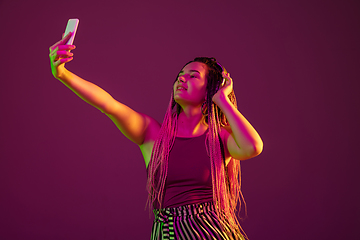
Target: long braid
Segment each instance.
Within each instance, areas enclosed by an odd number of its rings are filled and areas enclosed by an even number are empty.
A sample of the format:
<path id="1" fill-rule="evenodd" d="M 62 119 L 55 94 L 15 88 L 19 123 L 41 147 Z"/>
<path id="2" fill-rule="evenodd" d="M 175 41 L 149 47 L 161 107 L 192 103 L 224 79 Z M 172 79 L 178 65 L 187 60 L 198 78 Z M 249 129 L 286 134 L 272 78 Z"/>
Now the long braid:
<path id="1" fill-rule="evenodd" d="M 176 134 L 177 117 L 177 113 L 172 114 L 172 110 L 174 105 L 173 94 L 171 94 L 170 102 L 166 113 L 157 139 L 154 144 L 152 152 L 150 161 L 148 167 L 148 172 L 147 189 L 149 193 L 147 202 L 147 206 L 151 209 L 153 208 L 154 201 L 157 200 L 161 209 L 164 188 L 167 175 L 168 165 L 168 160 L 169 154 L 174 143 L 175 138 Z M 158 176 L 158 179 L 155 177 Z M 176 117 L 173 116 L 176 115 Z"/>
<path id="2" fill-rule="evenodd" d="M 237 184 L 238 178 L 234 173 L 234 168 L 230 169 L 225 166 L 225 160 L 221 153 L 220 132 L 221 128 L 219 116 L 221 110 L 211 101 L 206 102 L 210 111 L 208 111 L 209 139 L 209 147 L 212 177 L 213 192 L 213 196 L 216 211 L 220 221 L 224 226 L 224 230 L 227 231 L 226 222 L 236 231 L 243 232 L 238 221 L 235 213 L 238 200 L 238 194 L 235 190 L 239 190 L 239 184 Z M 231 159 L 230 162 L 237 163 L 240 161 Z"/>

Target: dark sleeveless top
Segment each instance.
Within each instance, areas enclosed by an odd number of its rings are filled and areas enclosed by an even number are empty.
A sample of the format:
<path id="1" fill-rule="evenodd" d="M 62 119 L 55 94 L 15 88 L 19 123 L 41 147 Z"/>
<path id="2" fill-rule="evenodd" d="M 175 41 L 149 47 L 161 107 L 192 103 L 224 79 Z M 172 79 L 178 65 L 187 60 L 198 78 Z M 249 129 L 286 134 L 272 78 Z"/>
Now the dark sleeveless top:
<path id="1" fill-rule="evenodd" d="M 189 138 L 177 137 L 175 139 L 174 145 L 169 155 L 168 170 L 167 178 L 165 184 L 164 194 L 162 208 L 175 207 L 184 205 L 208 202 L 213 201 L 212 180 L 210 158 L 208 155 L 205 144 L 206 137 L 208 130 L 203 135 L 196 137 Z"/>

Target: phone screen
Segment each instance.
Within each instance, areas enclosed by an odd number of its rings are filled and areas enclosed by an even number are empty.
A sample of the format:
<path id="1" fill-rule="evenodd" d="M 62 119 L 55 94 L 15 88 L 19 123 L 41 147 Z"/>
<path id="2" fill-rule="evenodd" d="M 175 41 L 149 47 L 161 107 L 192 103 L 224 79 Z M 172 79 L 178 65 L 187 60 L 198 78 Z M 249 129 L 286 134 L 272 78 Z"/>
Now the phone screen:
<path id="1" fill-rule="evenodd" d="M 75 36 L 79 22 L 79 19 L 69 19 L 68 21 L 64 35 L 65 37 L 69 32 L 73 32 L 72 36 L 70 38 L 66 44 L 68 45 L 72 45 L 74 41 Z"/>

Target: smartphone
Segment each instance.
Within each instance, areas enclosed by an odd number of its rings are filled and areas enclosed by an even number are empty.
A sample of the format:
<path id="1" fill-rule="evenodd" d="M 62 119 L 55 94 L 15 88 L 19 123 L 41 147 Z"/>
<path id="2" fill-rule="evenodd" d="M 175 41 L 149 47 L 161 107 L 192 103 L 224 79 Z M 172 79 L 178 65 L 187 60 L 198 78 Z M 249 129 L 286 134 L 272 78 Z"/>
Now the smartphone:
<path id="1" fill-rule="evenodd" d="M 65 36 L 70 32 L 74 33 L 72 35 L 66 44 L 67 45 L 72 45 L 74 41 L 75 36 L 79 22 L 79 19 L 69 19 L 68 21 L 64 35 Z"/>

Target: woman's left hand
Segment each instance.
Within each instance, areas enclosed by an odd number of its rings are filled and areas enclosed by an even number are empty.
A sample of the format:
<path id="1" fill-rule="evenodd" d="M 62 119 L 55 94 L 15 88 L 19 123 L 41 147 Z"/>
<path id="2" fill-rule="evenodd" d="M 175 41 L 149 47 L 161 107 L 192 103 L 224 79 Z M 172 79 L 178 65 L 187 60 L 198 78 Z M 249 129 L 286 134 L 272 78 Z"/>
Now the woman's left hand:
<path id="1" fill-rule="evenodd" d="M 225 72 L 222 72 L 222 75 L 225 80 L 225 81 L 222 87 L 216 92 L 212 98 L 213 102 L 218 105 L 219 102 L 225 100 L 232 91 L 233 89 L 233 82 L 231 78 L 229 73 L 225 74 Z"/>

